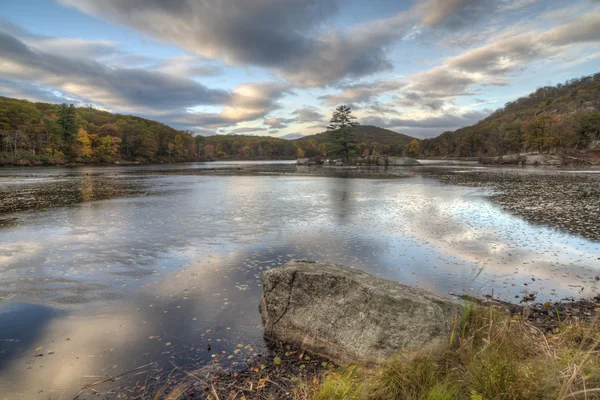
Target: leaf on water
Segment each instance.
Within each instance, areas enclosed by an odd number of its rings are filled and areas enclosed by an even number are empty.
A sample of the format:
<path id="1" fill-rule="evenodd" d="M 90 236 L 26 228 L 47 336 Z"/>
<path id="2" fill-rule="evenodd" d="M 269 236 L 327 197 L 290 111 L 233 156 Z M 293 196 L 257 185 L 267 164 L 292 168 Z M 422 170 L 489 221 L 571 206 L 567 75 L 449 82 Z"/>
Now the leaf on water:
<path id="1" fill-rule="evenodd" d="M 275 357 L 273 361 L 275 365 L 279 365 L 281 364 L 281 360 L 280 357 Z"/>

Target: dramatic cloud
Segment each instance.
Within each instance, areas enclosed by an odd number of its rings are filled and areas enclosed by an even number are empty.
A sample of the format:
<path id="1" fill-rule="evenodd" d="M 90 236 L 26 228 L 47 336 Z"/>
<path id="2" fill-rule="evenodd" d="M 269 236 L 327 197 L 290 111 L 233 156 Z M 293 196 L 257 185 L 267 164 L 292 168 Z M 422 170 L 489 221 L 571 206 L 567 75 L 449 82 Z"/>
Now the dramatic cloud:
<path id="1" fill-rule="evenodd" d="M 402 87 L 406 86 L 406 82 L 382 81 L 383 82 L 366 83 L 342 86 L 343 91 L 338 94 L 328 95 L 320 97 L 327 105 L 332 106 L 343 104 L 361 103 L 369 101 L 380 94 L 387 92 L 394 91 Z"/>
<path id="2" fill-rule="evenodd" d="M 4 32 L 0 32 L 0 74 L 7 78 L 34 82 L 69 93 L 84 99 L 89 99 L 103 106 L 122 111 L 137 112 L 147 114 L 160 114 L 167 110 L 180 109 L 202 104 L 220 104 L 229 100 L 231 96 L 226 91 L 210 89 L 194 81 L 162 73 L 139 69 L 130 69 L 109 67 L 96 61 L 68 57 L 56 54 L 51 54 L 29 46 L 19 39 Z"/>
<path id="3" fill-rule="evenodd" d="M 390 18 L 368 22 L 344 32 L 336 31 L 319 32 L 319 26 L 337 12 L 337 0 L 292 0 L 288 1 L 270 0 L 238 1 L 222 0 L 203 2 L 188 0 L 62 0 L 62 3 L 76 8 L 83 12 L 131 27 L 156 39 L 178 45 L 187 50 L 211 58 L 218 58 L 230 65 L 255 65 L 274 69 L 287 79 L 300 86 L 320 86 L 335 82 L 345 77 L 363 76 L 391 68 L 392 64 L 386 57 L 385 47 L 400 39 L 410 26 L 408 14 L 399 14 Z"/>

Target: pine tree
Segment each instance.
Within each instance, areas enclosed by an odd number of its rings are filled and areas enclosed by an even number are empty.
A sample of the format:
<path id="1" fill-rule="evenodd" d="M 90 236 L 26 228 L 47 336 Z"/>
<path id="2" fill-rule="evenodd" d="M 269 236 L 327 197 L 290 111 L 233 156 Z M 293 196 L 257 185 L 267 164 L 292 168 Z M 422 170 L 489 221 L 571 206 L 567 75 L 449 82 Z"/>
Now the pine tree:
<path id="1" fill-rule="evenodd" d="M 68 105 L 64 103 L 60 105 L 58 122 L 62 129 L 63 140 L 65 144 L 70 145 L 74 141 L 77 134 L 78 129 L 78 125 L 76 121 L 76 110 L 73 104 Z"/>
<path id="2" fill-rule="evenodd" d="M 350 154 L 350 152 L 355 149 L 357 142 L 354 135 L 355 128 L 359 125 L 355 116 L 351 115 L 351 110 L 348 106 L 340 105 L 334 111 L 329 125 L 327 129 L 329 133 L 329 141 L 327 150 L 328 154 L 342 154 L 348 161 Z"/>

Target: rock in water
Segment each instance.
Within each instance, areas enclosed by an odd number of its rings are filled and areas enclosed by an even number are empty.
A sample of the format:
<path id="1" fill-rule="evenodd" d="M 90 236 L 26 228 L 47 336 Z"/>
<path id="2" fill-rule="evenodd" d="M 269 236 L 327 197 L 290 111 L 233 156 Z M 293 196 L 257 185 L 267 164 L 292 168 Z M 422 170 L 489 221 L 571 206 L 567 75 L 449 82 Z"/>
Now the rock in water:
<path id="1" fill-rule="evenodd" d="M 434 350 L 448 344 L 454 321 L 461 309 L 458 303 L 430 292 L 379 278 L 356 269 L 323 262 L 291 261 L 280 268 L 267 271 L 263 275 L 264 294 L 261 300 L 260 309 L 266 337 L 296 344 L 306 350 L 326 357 L 340 364 L 357 363 L 373 364 L 383 362 L 399 350 Z"/>
<path id="2" fill-rule="evenodd" d="M 387 160 L 387 165 L 392 166 L 417 166 L 422 164 L 415 159 L 406 157 L 393 157 L 389 156 Z"/>

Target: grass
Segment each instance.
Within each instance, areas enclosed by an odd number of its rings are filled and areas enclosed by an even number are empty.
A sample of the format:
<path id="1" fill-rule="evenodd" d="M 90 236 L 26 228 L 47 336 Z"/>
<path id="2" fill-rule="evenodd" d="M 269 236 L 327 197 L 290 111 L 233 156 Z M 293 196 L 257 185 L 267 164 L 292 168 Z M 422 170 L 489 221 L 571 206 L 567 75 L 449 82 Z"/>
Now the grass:
<path id="1" fill-rule="evenodd" d="M 427 354 L 407 353 L 399 354 L 385 364 L 373 369 L 352 366 L 333 371 L 312 382 L 303 382 L 293 394 L 297 400 L 354 399 L 379 400 L 444 400 L 465 399 L 470 400 L 555 399 L 559 400 L 576 399 L 600 399 L 600 325 L 597 320 L 583 323 L 577 320 L 562 321 L 560 330 L 548 336 L 531 324 L 522 316 L 511 317 L 498 306 L 469 306 L 464 309 L 462 319 L 455 322 L 456 330 L 445 351 Z"/>

